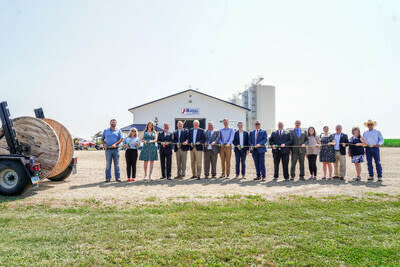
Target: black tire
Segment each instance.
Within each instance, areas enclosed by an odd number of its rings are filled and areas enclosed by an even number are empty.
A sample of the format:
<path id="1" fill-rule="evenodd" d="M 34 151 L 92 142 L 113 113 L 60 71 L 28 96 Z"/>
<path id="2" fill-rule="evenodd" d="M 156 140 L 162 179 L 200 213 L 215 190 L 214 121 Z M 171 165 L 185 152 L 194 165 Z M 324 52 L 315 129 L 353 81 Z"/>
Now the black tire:
<path id="1" fill-rule="evenodd" d="M 48 179 L 52 181 L 59 182 L 59 181 L 63 181 L 71 175 L 73 168 L 73 160 L 72 158 L 70 165 L 61 173 L 53 177 L 49 177 Z"/>
<path id="2" fill-rule="evenodd" d="M 30 180 L 25 170 L 23 165 L 19 162 L 14 161 L 10 160 L 0 161 L 0 194 L 9 196 L 14 195 L 19 195 L 26 191 L 31 185 Z"/>

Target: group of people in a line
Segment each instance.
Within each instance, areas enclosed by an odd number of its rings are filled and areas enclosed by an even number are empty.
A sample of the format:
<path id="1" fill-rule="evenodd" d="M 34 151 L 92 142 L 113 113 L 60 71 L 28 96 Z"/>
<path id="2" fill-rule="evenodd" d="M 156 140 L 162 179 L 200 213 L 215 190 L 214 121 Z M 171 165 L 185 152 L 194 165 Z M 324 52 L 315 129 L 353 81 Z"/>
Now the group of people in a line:
<path id="1" fill-rule="evenodd" d="M 251 153 L 256 171 L 256 176 L 254 180 L 266 180 L 265 155 L 268 146 L 272 148 L 274 163 L 274 170 L 273 181 L 277 180 L 279 176 L 280 163 L 282 163 L 283 175 L 284 179 L 293 181 L 296 176 L 296 166 L 299 162 L 299 180 L 305 180 L 305 158 L 307 158 L 310 175 L 310 180 L 317 180 L 317 156 L 323 165 L 323 180 L 339 179 L 344 180 L 346 173 L 346 155 L 350 156 L 356 170 L 356 177 L 352 180 L 361 181 L 361 165 L 366 154 L 369 176 L 368 180 L 374 180 L 373 160 L 375 162 L 378 181 L 382 181 L 382 167 L 380 161 L 380 148 L 384 141 L 381 132 L 375 129 L 376 122 L 370 120 L 364 124 L 368 129 L 361 135 L 360 128 L 354 126 L 350 140 L 342 131 L 342 126 L 337 124 L 335 134 L 330 134 L 328 126 L 323 127 L 323 134 L 317 135 L 315 127 L 309 127 L 307 131 L 302 131 L 300 121 L 295 121 L 295 128 L 290 131 L 285 130 L 282 122 L 278 122 L 278 130 L 274 131 L 269 138 L 266 131 L 262 129 L 259 121 L 255 122 L 253 131 L 248 132 L 243 129 L 243 122 L 238 122 L 236 131 L 229 127 L 229 119 L 223 119 L 224 128 L 219 130 L 214 128 L 213 122 L 209 121 L 206 130 L 199 127 L 199 120 L 194 120 L 192 128 L 188 130 L 183 128 L 183 121 L 178 121 L 176 131 L 171 132 L 169 123 L 164 123 L 162 132 L 156 133 L 153 122 L 148 122 L 144 131 L 139 138 L 137 128 L 132 128 L 126 138 L 122 138 L 122 133 L 116 126 L 117 122 L 114 118 L 110 123 L 110 127 L 103 132 L 102 139 L 106 152 L 106 182 L 110 182 L 112 161 L 114 163 L 115 177 L 116 181 L 121 182 L 119 164 L 119 147 L 122 142 L 125 151 L 125 155 L 128 181 L 135 181 L 137 160 L 144 161 L 144 179 L 152 179 L 154 161 L 160 160 L 161 172 L 161 179 L 172 180 L 172 156 L 175 151 L 177 170 L 176 179 L 184 179 L 186 175 L 187 154 L 190 154 L 192 179 L 199 179 L 204 171 L 204 178 L 217 178 L 217 171 L 218 153 L 220 158 L 222 172 L 219 178 L 230 178 L 232 149 L 235 156 L 235 178 L 246 178 L 246 156 Z M 289 162 L 291 157 L 291 166 L 289 175 Z"/>

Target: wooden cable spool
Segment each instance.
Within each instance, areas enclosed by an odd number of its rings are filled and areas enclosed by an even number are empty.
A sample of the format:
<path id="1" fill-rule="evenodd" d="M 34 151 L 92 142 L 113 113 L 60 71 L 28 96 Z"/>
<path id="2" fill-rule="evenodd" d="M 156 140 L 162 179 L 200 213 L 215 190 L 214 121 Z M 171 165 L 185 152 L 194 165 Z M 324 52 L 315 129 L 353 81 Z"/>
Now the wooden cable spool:
<path id="1" fill-rule="evenodd" d="M 44 118 L 42 120 L 49 124 L 53 129 L 56 133 L 58 137 L 60 148 L 60 154 L 58 162 L 51 173 L 47 177 L 53 177 L 58 175 L 65 171 L 71 162 L 72 156 L 73 158 L 74 148 L 72 138 L 70 133 L 65 126 L 58 122 L 52 119 Z"/>
<path id="2" fill-rule="evenodd" d="M 64 166 L 64 159 L 60 159 L 60 155 L 65 155 L 64 151 L 60 152 L 61 148 L 59 138 L 56 132 L 51 125 L 44 120 L 31 117 L 19 117 L 12 120 L 14 129 L 18 140 L 24 146 L 26 145 L 30 147 L 30 152 L 24 152 L 22 153 L 33 157 L 35 161 L 41 163 L 41 170 L 40 179 L 44 179 L 51 176 L 54 170 L 59 170 L 61 166 Z M 4 153 L 4 149 L 7 149 L 7 143 L 4 138 L 0 140 L 0 148 L 2 151 L 0 153 Z M 62 134 L 62 140 L 66 137 Z M 72 156 L 67 160 L 70 161 Z M 60 166 L 57 165 L 60 161 Z M 60 128 L 54 127 L 61 130 Z"/>

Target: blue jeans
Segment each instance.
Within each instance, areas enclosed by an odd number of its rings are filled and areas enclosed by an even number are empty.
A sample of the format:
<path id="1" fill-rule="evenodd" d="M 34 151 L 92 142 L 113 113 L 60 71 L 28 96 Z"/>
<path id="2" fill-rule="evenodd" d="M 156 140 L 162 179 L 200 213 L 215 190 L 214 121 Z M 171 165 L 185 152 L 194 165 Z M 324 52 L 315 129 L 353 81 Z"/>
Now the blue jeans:
<path id="1" fill-rule="evenodd" d="M 378 178 L 381 178 L 382 176 L 382 167 L 380 161 L 380 149 L 376 147 L 367 147 L 366 150 L 367 165 L 368 167 L 369 176 L 372 177 L 374 176 L 373 165 L 372 160 L 374 159 L 375 161 Z"/>
<path id="2" fill-rule="evenodd" d="M 258 153 L 257 151 L 253 151 L 253 153 L 252 154 L 256 170 L 257 176 L 258 177 L 266 178 L 265 161 L 265 153 Z"/>
<path id="3" fill-rule="evenodd" d="M 119 158 L 119 149 L 108 149 L 105 151 L 106 157 L 106 170 L 105 172 L 106 180 L 109 181 L 111 180 L 111 168 L 112 162 L 114 159 L 114 164 L 115 178 L 116 180 L 120 178 Z"/>
<path id="4" fill-rule="evenodd" d="M 235 155 L 236 165 L 235 163 L 236 171 L 236 175 L 239 175 L 240 173 L 240 163 L 242 167 L 242 170 L 241 174 L 244 176 L 246 172 L 246 157 L 247 155 L 245 150 L 239 150 L 235 149 Z"/>

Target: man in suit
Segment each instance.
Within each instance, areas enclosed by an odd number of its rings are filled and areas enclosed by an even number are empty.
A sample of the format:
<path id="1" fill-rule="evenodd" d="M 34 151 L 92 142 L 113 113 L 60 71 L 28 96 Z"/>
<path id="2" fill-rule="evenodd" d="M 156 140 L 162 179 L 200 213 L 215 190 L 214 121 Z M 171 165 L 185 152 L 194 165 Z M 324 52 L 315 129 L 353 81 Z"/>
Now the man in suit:
<path id="1" fill-rule="evenodd" d="M 242 166 L 241 170 L 242 178 L 245 178 L 246 168 L 246 157 L 249 151 L 249 139 L 248 132 L 244 131 L 243 128 L 243 122 L 238 122 L 237 126 L 239 130 L 235 132 L 233 141 L 235 157 L 236 163 L 235 161 L 236 173 L 236 178 L 238 178 L 240 173 L 240 165 Z"/>
<path id="2" fill-rule="evenodd" d="M 222 173 L 220 177 L 221 178 L 225 178 L 223 177 L 229 178 L 230 174 L 230 167 L 231 159 L 232 145 L 234 136 L 234 132 L 233 128 L 229 128 L 229 120 L 225 118 L 223 121 L 224 126 L 225 127 L 220 130 L 220 145 L 221 143 L 220 151 L 221 165 Z"/>
<path id="3" fill-rule="evenodd" d="M 185 177 L 186 165 L 187 156 L 187 152 L 189 149 L 188 143 L 189 141 L 189 135 L 187 130 L 183 129 L 183 123 L 182 121 L 178 121 L 177 125 L 178 129 L 174 132 L 173 139 L 173 140 L 175 144 L 174 149 L 176 155 L 177 169 L 177 175 L 174 179 L 182 179 Z"/>
<path id="4" fill-rule="evenodd" d="M 157 140 L 159 147 L 160 163 L 161 167 L 162 177 L 159 179 L 166 179 L 171 180 L 171 171 L 172 153 L 172 149 L 173 135 L 169 130 L 169 123 L 164 123 L 164 128 L 163 132 L 159 133 L 158 136 Z"/>
<path id="5" fill-rule="evenodd" d="M 200 128 L 199 127 L 199 122 L 200 121 L 196 120 L 193 123 L 193 128 L 189 130 L 189 138 L 190 148 L 189 146 L 191 160 L 192 176 L 191 178 L 193 179 L 197 178 L 199 180 L 200 178 L 202 166 L 202 155 L 205 138 L 204 130 Z"/>
<path id="6" fill-rule="evenodd" d="M 333 136 L 335 140 L 336 143 L 334 149 L 335 147 L 335 156 L 336 160 L 334 164 L 334 178 L 338 179 L 343 180 L 346 175 L 346 147 L 348 146 L 349 140 L 347 135 L 343 133 L 342 132 L 342 126 L 337 124 L 336 128 L 336 132 Z M 339 169 L 339 164 L 340 166 L 340 172 Z"/>
<path id="7" fill-rule="evenodd" d="M 212 121 L 208 122 L 208 128 L 206 132 L 205 131 L 204 158 L 204 172 L 206 180 L 209 176 L 210 165 L 211 163 L 211 172 L 212 178 L 216 178 L 217 172 L 216 167 L 217 169 L 217 162 L 219 150 L 219 146 L 220 132 L 215 130 L 214 131 L 214 126 Z"/>
<path id="8" fill-rule="evenodd" d="M 250 135 L 250 139 L 249 142 L 251 147 L 252 145 L 252 154 L 255 165 L 257 176 L 254 180 L 261 180 L 261 178 L 264 182 L 266 177 L 265 160 L 265 154 L 267 150 L 266 148 L 267 138 L 267 133 L 266 131 L 261 129 L 261 125 L 259 121 L 255 121 L 255 130 L 251 131 Z"/>
<path id="9" fill-rule="evenodd" d="M 300 180 L 305 180 L 304 177 L 305 174 L 304 169 L 305 156 L 306 150 L 306 146 L 308 143 L 308 138 L 306 132 L 301 131 L 301 122 L 298 120 L 296 120 L 294 130 L 290 132 L 292 143 L 293 146 L 297 146 L 298 147 L 292 147 L 291 151 L 292 155 L 291 162 L 291 180 L 294 180 L 295 176 L 295 172 L 297 161 L 299 161 L 300 169 Z"/>
<path id="10" fill-rule="evenodd" d="M 275 182 L 279 176 L 279 165 L 282 160 L 283 173 L 285 180 L 289 180 L 289 171 L 288 169 L 290 148 L 286 146 L 291 145 L 292 141 L 290 133 L 284 130 L 284 125 L 281 121 L 278 124 L 278 130 L 272 133 L 269 139 L 269 143 L 272 148 L 273 157 L 274 161 L 274 178 Z"/>

